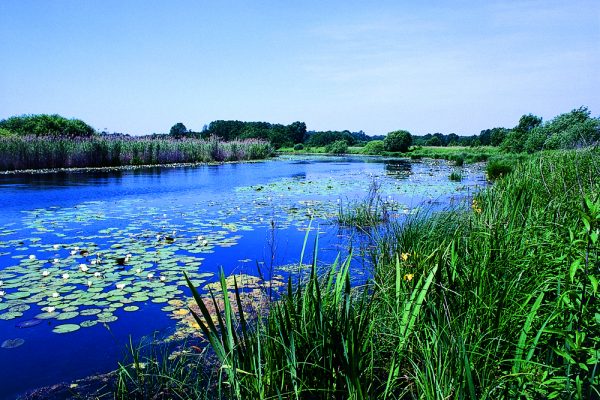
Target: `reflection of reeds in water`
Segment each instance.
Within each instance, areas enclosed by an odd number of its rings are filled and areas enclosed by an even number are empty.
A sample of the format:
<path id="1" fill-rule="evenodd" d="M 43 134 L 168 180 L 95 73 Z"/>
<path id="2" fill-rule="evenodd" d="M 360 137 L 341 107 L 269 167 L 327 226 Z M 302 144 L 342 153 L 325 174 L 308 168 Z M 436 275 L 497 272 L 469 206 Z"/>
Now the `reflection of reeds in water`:
<path id="1" fill-rule="evenodd" d="M 0 138 L 0 170 L 103 167 L 139 165 L 151 165 L 181 163 L 214 162 L 263 159 L 271 156 L 272 148 L 268 142 L 252 139 L 227 142 L 223 142 L 213 137 L 206 140 L 200 139 L 168 139 L 102 136 L 87 138 L 62 138 L 9 136 Z"/>

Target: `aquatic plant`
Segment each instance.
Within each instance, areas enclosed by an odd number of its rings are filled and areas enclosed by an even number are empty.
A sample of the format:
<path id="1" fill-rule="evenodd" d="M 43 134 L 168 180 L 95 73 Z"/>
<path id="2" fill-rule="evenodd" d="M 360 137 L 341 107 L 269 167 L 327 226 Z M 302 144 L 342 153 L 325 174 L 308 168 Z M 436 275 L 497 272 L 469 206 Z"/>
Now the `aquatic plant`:
<path id="1" fill-rule="evenodd" d="M 124 137 L 97 136 L 86 138 L 59 138 L 27 136 L 0 137 L 0 170 L 48 169 L 60 168 L 110 167 L 136 165 L 150 165 L 180 163 L 214 162 L 263 159 L 269 157 L 273 151 L 269 142 L 253 139 L 227 142 L 223 142 L 213 137 L 206 140 L 196 139 L 167 139 Z"/>
<path id="2" fill-rule="evenodd" d="M 381 183 L 375 179 L 372 179 L 366 196 L 363 200 L 352 202 L 345 206 L 341 200 L 339 203 L 337 221 L 340 225 L 361 228 L 369 228 L 389 221 L 390 217 L 390 210 L 393 204 L 381 198 L 380 194 L 381 188 Z"/>

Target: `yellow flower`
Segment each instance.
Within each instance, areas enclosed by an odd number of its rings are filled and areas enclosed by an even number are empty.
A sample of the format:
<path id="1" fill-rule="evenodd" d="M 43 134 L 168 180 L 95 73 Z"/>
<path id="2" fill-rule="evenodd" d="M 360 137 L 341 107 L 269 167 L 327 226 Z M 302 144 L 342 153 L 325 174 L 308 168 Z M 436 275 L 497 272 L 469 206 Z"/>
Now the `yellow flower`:
<path id="1" fill-rule="evenodd" d="M 401 253 L 401 258 L 403 261 L 407 261 L 410 255 L 410 253 Z"/>
<path id="2" fill-rule="evenodd" d="M 410 281 L 414 278 L 414 274 L 405 274 L 404 276 L 404 280 L 409 281 Z"/>

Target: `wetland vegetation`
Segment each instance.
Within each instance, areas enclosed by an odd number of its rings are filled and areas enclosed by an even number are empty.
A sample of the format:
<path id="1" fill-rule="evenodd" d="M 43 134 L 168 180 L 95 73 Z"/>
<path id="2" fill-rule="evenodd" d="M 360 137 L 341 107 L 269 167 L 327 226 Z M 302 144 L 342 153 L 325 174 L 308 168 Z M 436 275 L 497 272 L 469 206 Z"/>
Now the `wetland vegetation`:
<path id="1" fill-rule="evenodd" d="M 50 192 L 60 205 L 52 206 L 32 191 L 46 181 L 26 182 L 18 175 L 5 183 L 14 195 L 3 193 L 6 213 L 0 220 L 0 331 L 4 336 L 0 361 L 13 364 L 15 383 L 31 365 L 17 365 L 38 350 L 43 337 L 49 354 L 60 357 L 65 337 L 79 335 L 70 345 L 79 350 L 104 328 L 119 345 L 131 333 L 129 352 L 103 386 L 77 395 L 125 399 L 158 398 L 350 398 L 599 398 L 600 316 L 598 305 L 600 210 L 600 122 L 584 107 L 545 122 L 533 115 L 524 115 L 514 129 L 494 128 L 468 138 L 452 134 L 416 136 L 401 130 L 367 141 L 363 132 L 307 132 L 304 123 L 280 124 L 215 121 L 200 132 L 192 132 L 179 122 L 168 133 L 136 138 L 127 135 L 99 134 L 82 121 L 53 116 L 14 117 L 0 122 L 0 168 L 6 170 L 190 163 L 268 158 L 276 147 L 280 153 L 358 154 L 362 157 L 292 156 L 255 165 L 182 168 L 169 174 L 158 169 L 106 178 L 81 173 L 80 186 L 106 185 L 101 194 L 82 191 L 70 181 L 49 183 L 73 191 L 72 196 Z M 97 372 L 88 364 L 83 375 L 58 375 L 60 380 L 71 380 Z M 145 324 L 161 332 L 144 346 L 141 338 L 149 333 Z M 38 207 L 20 205 L 23 194 Z M 1 395 L 24 390 L 16 384 Z M 49 384 L 45 373 L 36 385 Z M 281 254 L 281 239 L 289 248 Z"/>
<path id="2" fill-rule="evenodd" d="M 600 260 L 599 234 L 600 230 L 600 156 L 598 149 L 536 154 L 492 186 L 474 195 L 468 208 L 432 213 L 419 213 L 402 221 L 389 221 L 374 236 L 376 246 L 369 252 L 374 261 L 372 277 L 358 286 L 351 283 L 349 258 L 337 259 L 326 272 L 318 273 L 316 251 L 311 266 L 303 267 L 302 258 L 298 267 L 308 271 L 308 277 L 294 285 L 289 281 L 281 299 L 270 305 L 269 312 L 250 326 L 240 299 L 241 288 L 228 286 L 221 274 L 221 292 L 229 291 L 223 302 L 198 294 L 190 283 L 198 307 L 192 314 L 217 359 L 213 370 L 197 369 L 194 376 L 204 375 L 204 380 L 180 378 L 183 368 L 180 359 L 163 365 L 175 382 L 158 382 L 157 367 L 142 372 L 137 361 L 123 368 L 138 375 L 137 380 L 119 381 L 128 388 L 119 392 L 120 398 L 136 398 L 140 376 L 155 383 L 153 390 L 186 399 L 189 394 L 205 393 L 203 398 L 334 398 L 345 399 L 378 398 L 598 398 L 600 321 L 597 303 Z M 199 355 L 187 355 L 189 360 L 198 360 Z"/>

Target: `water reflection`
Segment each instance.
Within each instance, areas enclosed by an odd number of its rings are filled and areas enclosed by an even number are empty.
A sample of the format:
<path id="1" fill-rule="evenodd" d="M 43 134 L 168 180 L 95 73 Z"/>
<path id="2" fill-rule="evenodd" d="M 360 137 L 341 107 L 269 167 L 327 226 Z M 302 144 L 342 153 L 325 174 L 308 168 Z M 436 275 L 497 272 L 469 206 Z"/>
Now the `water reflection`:
<path id="1" fill-rule="evenodd" d="M 412 165 L 409 160 L 399 159 L 393 160 L 384 160 L 384 168 L 386 175 L 402 180 L 407 179 L 410 175 L 412 171 Z"/>

